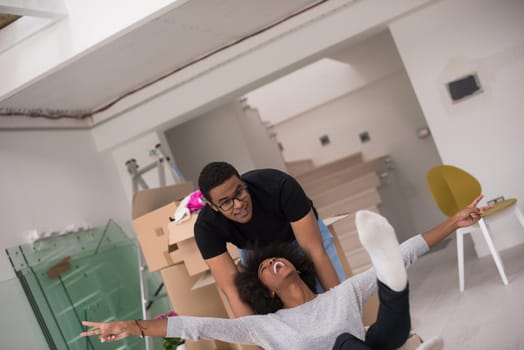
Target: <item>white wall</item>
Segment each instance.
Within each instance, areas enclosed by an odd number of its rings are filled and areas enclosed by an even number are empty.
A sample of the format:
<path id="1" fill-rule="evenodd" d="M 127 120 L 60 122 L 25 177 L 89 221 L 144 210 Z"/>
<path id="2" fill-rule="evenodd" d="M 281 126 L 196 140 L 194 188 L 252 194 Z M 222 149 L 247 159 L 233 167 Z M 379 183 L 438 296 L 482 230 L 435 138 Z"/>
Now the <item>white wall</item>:
<path id="1" fill-rule="evenodd" d="M 108 219 L 113 218 L 120 221 L 129 219 L 130 207 L 124 195 L 122 186 L 116 174 L 116 170 L 111 158 L 98 153 L 89 131 L 0 131 L 0 161 L 2 165 L 0 176 L 0 186 L 2 195 L 0 199 L 0 211 L 3 217 L 0 238 L 0 248 L 6 248 L 25 242 L 24 232 L 31 229 L 61 229 L 68 225 L 86 223 L 93 225 L 103 225 Z M 0 266 L 0 280 L 13 277 L 10 264 L 5 259 Z"/>
<path id="2" fill-rule="evenodd" d="M 28 301 L 20 284 L 18 279 L 14 278 L 9 280 L 0 281 L 0 297 L 2 301 L 2 315 L 0 318 L 0 336 L 2 340 L 2 349 L 21 349 L 44 350 L 50 350 L 47 344 Z"/>
<path id="3" fill-rule="evenodd" d="M 271 133 L 263 123 L 257 110 L 249 107 L 244 108 L 239 104 L 237 104 L 237 120 L 243 133 L 247 148 L 253 161 L 255 168 L 270 168 L 279 169 L 285 171 L 287 170 L 276 140 L 270 133 Z"/>
<path id="4" fill-rule="evenodd" d="M 127 169 L 126 162 L 131 159 L 135 159 L 138 165 L 138 172 L 156 162 L 156 158 L 151 156 L 150 151 L 155 149 L 156 144 L 161 144 L 161 149 L 164 155 L 173 159 L 170 153 L 169 147 L 166 143 L 162 143 L 161 139 L 156 132 L 150 132 L 119 146 L 111 151 L 116 170 L 129 203 L 132 202 L 133 193 L 132 178 Z M 155 188 L 160 186 L 159 169 L 160 168 L 156 167 L 142 174 L 141 177 L 149 188 Z M 169 168 L 169 164 L 164 162 L 164 178 L 166 186 L 174 184 L 175 180 L 173 173 Z M 139 185 L 139 190 L 145 189 Z"/>
<path id="5" fill-rule="evenodd" d="M 245 95 L 249 104 L 257 107 L 264 120 L 274 125 L 287 119 L 291 116 L 295 116 L 319 105 L 325 103 L 354 89 L 354 86 L 360 84 L 360 79 L 348 79 L 347 77 L 355 73 L 350 65 L 328 58 L 323 58 L 250 92 Z M 321 89 L 317 84 L 319 79 L 323 82 Z M 293 91 L 293 99 L 289 98 L 289 91 Z"/>
<path id="6" fill-rule="evenodd" d="M 383 155 L 385 151 L 384 140 L 372 136 L 373 142 L 361 146 L 358 136 L 368 124 L 365 113 L 385 116 L 390 114 L 387 110 L 390 106 L 382 102 L 381 96 L 374 96 L 369 93 L 350 98 L 351 93 L 370 86 L 375 82 L 402 71 L 403 67 L 394 43 L 389 33 L 385 31 L 357 44 L 330 54 L 330 59 L 336 60 L 338 65 L 330 69 L 326 75 L 320 68 L 328 65 L 315 63 L 310 67 L 305 67 L 246 95 L 250 104 L 259 110 L 263 120 L 274 123 L 278 139 L 284 146 L 283 156 L 288 161 L 311 158 L 317 166 L 356 152 L 362 152 L 366 158 Z M 319 137 L 327 133 L 333 143 L 327 147 L 320 146 Z M 277 110 L 282 104 L 287 114 L 278 114 Z M 374 112 L 371 108 L 382 109 Z M 321 96 L 320 100 L 311 96 Z M 413 98 L 410 104 L 416 104 Z"/>
<path id="7" fill-rule="evenodd" d="M 259 167 L 270 167 L 280 169 L 284 169 L 283 161 L 278 152 L 276 144 L 270 138 L 257 116 L 250 115 L 246 117 L 239 102 L 235 101 L 226 104 L 187 122 L 166 131 L 165 135 L 177 164 L 187 179 L 198 185 L 198 177 L 203 166 L 212 161 L 227 161 L 237 168 L 240 173 Z"/>
<path id="8" fill-rule="evenodd" d="M 524 187 L 521 182 L 524 171 L 524 139 L 521 134 L 524 129 L 522 86 L 524 74 L 524 2 L 520 0 L 467 0 L 457 1 L 445 0 L 434 4 L 404 17 L 391 24 L 391 31 L 425 116 L 431 129 L 443 163 L 456 165 L 465 169 L 477 177 L 481 183 L 486 200 L 501 195 L 520 199 L 520 209 L 524 208 Z M 445 88 L 445 83 L 472 72 L 476 72 L 484 89 L 483 93 L 457 104 L 452 104 Z M 497 220 L 495 227 L 500 227 L 494 237 L 495 245 L 502 249 L 524 242 L 524 232 L 514 220 L 509 219 L 505 222 Z M 474 236 L 477 253 L 482 256 L 488 253 L 481 239 Z"/>
<path id="9" fill-rule="evenodd" d="M 40 329 L 33 316 L 14 316 L 33 314 L 5 253 L 5 249 L 26 242 L 25 231 L 32 229 L 61 229 L 72 224 L 89 224 L 95 226 L 104 225 L 110 217 L 121 223 L 129 221 L 130 209 L 111 157 L 99 154 L 89 131 L 79 130 L 67 131 L 0 131 L 0 202 L 0 210 L 2 221 L 0 232 L 0 295 L 10 296 L 2 299 L 7 308 L 0 318 L 0 335 L 3 347 L 14 349 L 46 349 Z M 15 321 L 23 318 L 23 322 Z"/>
<path id="10" fill-rule="evenodd" d="M 402 63 L 396 50 L 395 45 L 388 31 L 384 31 L 349 48 L 341 48 L 331 53 L 326 57 L 299 69 L 277 80 L 271 82 L 246 94 L 249 104 L 259 109 L 262 119 L 272 124 L 277 124 L 289 118 L 299 115 L 358 89 L 382 78 L 387 75 L 402 69 Z"/>
<path id="11" fill-rule="evenodd" d="M 237 110 L 234 102 L 224 105 L 180 125 L 166 131 L 165 135 L 174 158 L 187 180 L 192 181 L 197 187 L 199 174 L 203 166 L 212 161 L 228 161 L 241 172 L 254 168 L 254 163 L 245 144 L 244 134 L 237 121 Z"/>

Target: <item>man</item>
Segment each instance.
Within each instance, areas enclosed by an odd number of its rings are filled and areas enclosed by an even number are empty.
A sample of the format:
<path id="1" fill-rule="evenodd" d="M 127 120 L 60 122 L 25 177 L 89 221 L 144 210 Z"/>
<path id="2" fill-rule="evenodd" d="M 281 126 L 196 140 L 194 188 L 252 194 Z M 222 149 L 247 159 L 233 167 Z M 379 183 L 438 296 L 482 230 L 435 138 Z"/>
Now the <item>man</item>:
<path id="1" fill-rule="evenodd" d="M 203 167 L 198 182 L 199 188 L 208 203 L 201 211 L 195 224 L 195 238 L 200 251 L 216 281 L 217 285 L 226 296 L 236 317 L 253 314 L 253 310 L 239 299 L 234 283 L 234 278 L 238 270 L 226 248 L 226 242 L 230 242 L 238 247 L 242 262 L 245 258 L 245 249 L 252 248 L 255 244 L 263 246 L 273 242 L 293 242 L 312 260 L 321 286 L 320 290 L 328 290 L 345 279 L 341 263 L 338 258 L 331 234 L 318 216 L 312 203 L 296 180 L 284 172 L 272 169 L 253 170 L 241 176 L 233 166 L 224 162 L 213 162 Z"/>

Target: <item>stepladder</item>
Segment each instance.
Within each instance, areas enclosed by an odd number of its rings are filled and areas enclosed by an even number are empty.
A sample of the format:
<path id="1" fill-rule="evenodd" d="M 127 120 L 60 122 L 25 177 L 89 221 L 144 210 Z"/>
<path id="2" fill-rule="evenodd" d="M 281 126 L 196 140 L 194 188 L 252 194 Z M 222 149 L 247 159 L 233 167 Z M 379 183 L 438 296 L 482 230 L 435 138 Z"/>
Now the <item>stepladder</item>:
<path id="1" fill-rule="evenodd" d="M 132 191 L 135 193 L 141 189 L 146 190 L 150 188 L 144 178 L 144 174 L 156 170 L 158 174 L 158 187 L 166 186 L 166 165 L 170 173 L 173 177 L 174 183 L 179 183 L 186 182 L 178 168 L 162 150 L 161 145 L 158 144 L 149 151 L 149 155 L 154 161 L 141 168 L 136 159 L 132 158 L 126 161 L 125 165 L 131 178 Z M 160 283 L 153 296 L 149 295 L 147 280 L 147 265 L 140 246 L 137 240 L 136 246 L 138 258 L 139 280 L 140 288 L 141 302 L 142 320 L 150 319 L 150 309 L 154 301 L 159 297 L 163 287 L 163 283 Z M 145 337 L 145 350 L 153 350 L 153 339 L 150 337 Z"/>

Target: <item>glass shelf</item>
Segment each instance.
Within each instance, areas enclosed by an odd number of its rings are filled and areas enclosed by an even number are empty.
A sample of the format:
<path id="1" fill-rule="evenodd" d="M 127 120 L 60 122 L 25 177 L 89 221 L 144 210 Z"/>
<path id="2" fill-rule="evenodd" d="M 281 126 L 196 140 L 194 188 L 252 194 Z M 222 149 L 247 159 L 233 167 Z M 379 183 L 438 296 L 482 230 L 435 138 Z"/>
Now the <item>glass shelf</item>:
<path id="1" fill-rule="evenodd" d="M 129 337 L 116 343 L 100 343 L 96 337 L 84 338 L 78 336 L 82 330 L 81 320 L 103 321 L 142 318 L 137 245 L 112 219 L 104 227 L 70 233 L 38 240 L 31 244 L 23 244 L 6 250 L 18 278 L 24 290 L 50 349 L 84 350 L 121 349 L 145 349 L 144 339 L 136 337 Z M 159 314 L 171 309 L 167 298 L 159 298 L 153 305 L 151 315 L 155 309 Z M 149 290 L 156 290 L 160 282 L 160 278 L 148 272 L 146 278 Z"/>

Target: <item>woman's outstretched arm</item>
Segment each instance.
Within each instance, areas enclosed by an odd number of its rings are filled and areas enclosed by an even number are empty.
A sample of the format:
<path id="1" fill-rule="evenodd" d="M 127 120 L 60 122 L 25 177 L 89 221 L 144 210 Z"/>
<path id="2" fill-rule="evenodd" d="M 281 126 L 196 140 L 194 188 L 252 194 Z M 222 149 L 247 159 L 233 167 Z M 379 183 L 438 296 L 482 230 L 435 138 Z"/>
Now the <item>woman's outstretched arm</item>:
<path id="1" fill-rule="evenodd" d="M 101 342 L 109 342 L 121 340 L 131 335 L 138 336 L 179 337 L 185 339 L 195 340 L 206 339 L 214 339 L 229 342 L 251 344 L 256 345 L 260 340 L 252 330 L 262 327 L 269 322 L 260 315 L 231 319 L 208 317 L 177 316 L 159 320 L 134 320 L 107 322 L 99 322 L 83 321 L 82 324 L 93 328 L 80 334 L 82 336 L 91 336 L 98 335 Z"/>
<path id="2" fill-rule="evenodd" d="M 84 326 L 94 327 L 89 330 L 81 333 L 80 336 L 89 336 L 98 335 L 101 342 L 117 341 L 125 338 L 130 335 L 139 336 L 152 336 L 165 337 L 167 333 L 167 322 L 166 318 L 161 320 L 133 320 L 109 322 L 101 322 L 81 321 Z"/>

